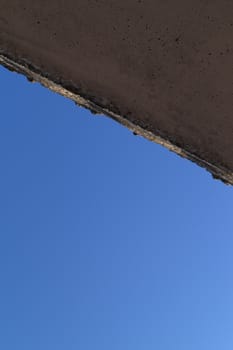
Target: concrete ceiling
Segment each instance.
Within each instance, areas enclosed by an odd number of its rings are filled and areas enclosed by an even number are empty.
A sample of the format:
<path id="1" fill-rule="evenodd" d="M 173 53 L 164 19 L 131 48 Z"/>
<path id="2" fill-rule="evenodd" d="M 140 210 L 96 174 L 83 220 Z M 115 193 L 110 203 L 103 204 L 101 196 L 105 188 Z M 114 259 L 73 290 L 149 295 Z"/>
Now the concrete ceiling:
<path id="1" fill-rule="evenodd" d="M 233 17 L 233 2 L 228 0 L 123 0 L 47 0 L 0 0 L 0 63 L 9 68 L 24 74 L 31 80 L 36 80 L 48 87 L 72 99 L 96 113 L 105 113 L 130 128 L 135 132 L 159 143 L 206 168 L 216 177 L 229 184 L 233 184 Z"/>

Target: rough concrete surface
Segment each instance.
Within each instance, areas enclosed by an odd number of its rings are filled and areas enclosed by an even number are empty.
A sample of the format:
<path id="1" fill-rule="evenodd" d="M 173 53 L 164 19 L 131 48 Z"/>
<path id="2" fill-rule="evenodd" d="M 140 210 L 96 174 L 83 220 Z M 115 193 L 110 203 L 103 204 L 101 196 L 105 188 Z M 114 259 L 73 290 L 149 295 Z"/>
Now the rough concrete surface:
<path id="1" fill-rule="evenodd" d="M 167 147 L 179 154 L 194 161 L 207 169 L 216 177 L 229 184 L 233 184 L 233 2 L 228 0 L 78 0 L 35 0 L 0 0 L 0 63 L 9 68 L 19 72 L 72 99 L 95 112 L 107 114 L 136 132 Z"/>

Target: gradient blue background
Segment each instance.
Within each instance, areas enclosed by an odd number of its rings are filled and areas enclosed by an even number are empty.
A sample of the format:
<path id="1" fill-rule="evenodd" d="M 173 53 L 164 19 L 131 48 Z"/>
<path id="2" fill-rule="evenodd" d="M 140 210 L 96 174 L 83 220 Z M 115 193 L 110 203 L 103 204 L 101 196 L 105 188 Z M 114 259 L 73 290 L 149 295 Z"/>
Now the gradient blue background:
<path id="1" fill-rule="evenodd" d="M 133 134 L 108 118 L 92 115 L 86 110 L 76 107 L 74 103 L 43 88 L 38 84 L 31 84 L 23 77 L 0 68 L 1 107 L 0 112 L 0 334 L 0 348 L 6 350 L 77 350 L 130 350 L 171 350 L 233 350 L 233 199 L 232 188 L 212 179 L 206 171 L 155 144 Z"/>

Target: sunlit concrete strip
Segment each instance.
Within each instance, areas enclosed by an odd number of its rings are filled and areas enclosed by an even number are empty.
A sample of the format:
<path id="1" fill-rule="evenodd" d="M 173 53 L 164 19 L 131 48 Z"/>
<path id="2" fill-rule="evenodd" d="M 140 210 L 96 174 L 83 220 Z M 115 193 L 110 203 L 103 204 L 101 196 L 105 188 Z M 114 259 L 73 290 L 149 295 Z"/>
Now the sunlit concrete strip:
<path id="1" fill-rule="evenodd" d="M 24 74 L 31 80 L 35 80 L 97 113 L 103 113 L 125 125 L 135 132 L 163 145 L 182 156 L 188 158 L 209 170 L 215 177 L 220 178 L 226 183 L 233 184 L 233 23 L 232 17 L 233 3 L 227 0 L 217 1 L 152 0 L 144 1 L 128 0 L 122 1 L 104 0 L 97 1 L 76 0 L 58 1 L 0 0 L 0 63 L 10 69 Z"/>

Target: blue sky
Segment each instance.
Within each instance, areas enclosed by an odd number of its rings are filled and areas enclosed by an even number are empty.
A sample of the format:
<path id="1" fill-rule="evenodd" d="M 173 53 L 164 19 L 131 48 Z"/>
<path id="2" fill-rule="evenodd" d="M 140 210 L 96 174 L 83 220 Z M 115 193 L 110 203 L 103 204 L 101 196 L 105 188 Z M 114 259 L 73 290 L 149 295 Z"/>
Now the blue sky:
<path id="1" fill-rule="evenodd" d="M 233 344 L 233 198 L 232 189 L 215 180 L 204 170 L 161 147 L 133 134 L 127 129 L 105 117 L 95 116 L 66 99 L 43 88 L 38 84 L 31 84 L 23 77 L 0 68 L 1 111 L 0 116 L 0 304 L 0 348 L 6 350 L 66 350 L 110 350 L 172 350 L 232 350 Z"/>

